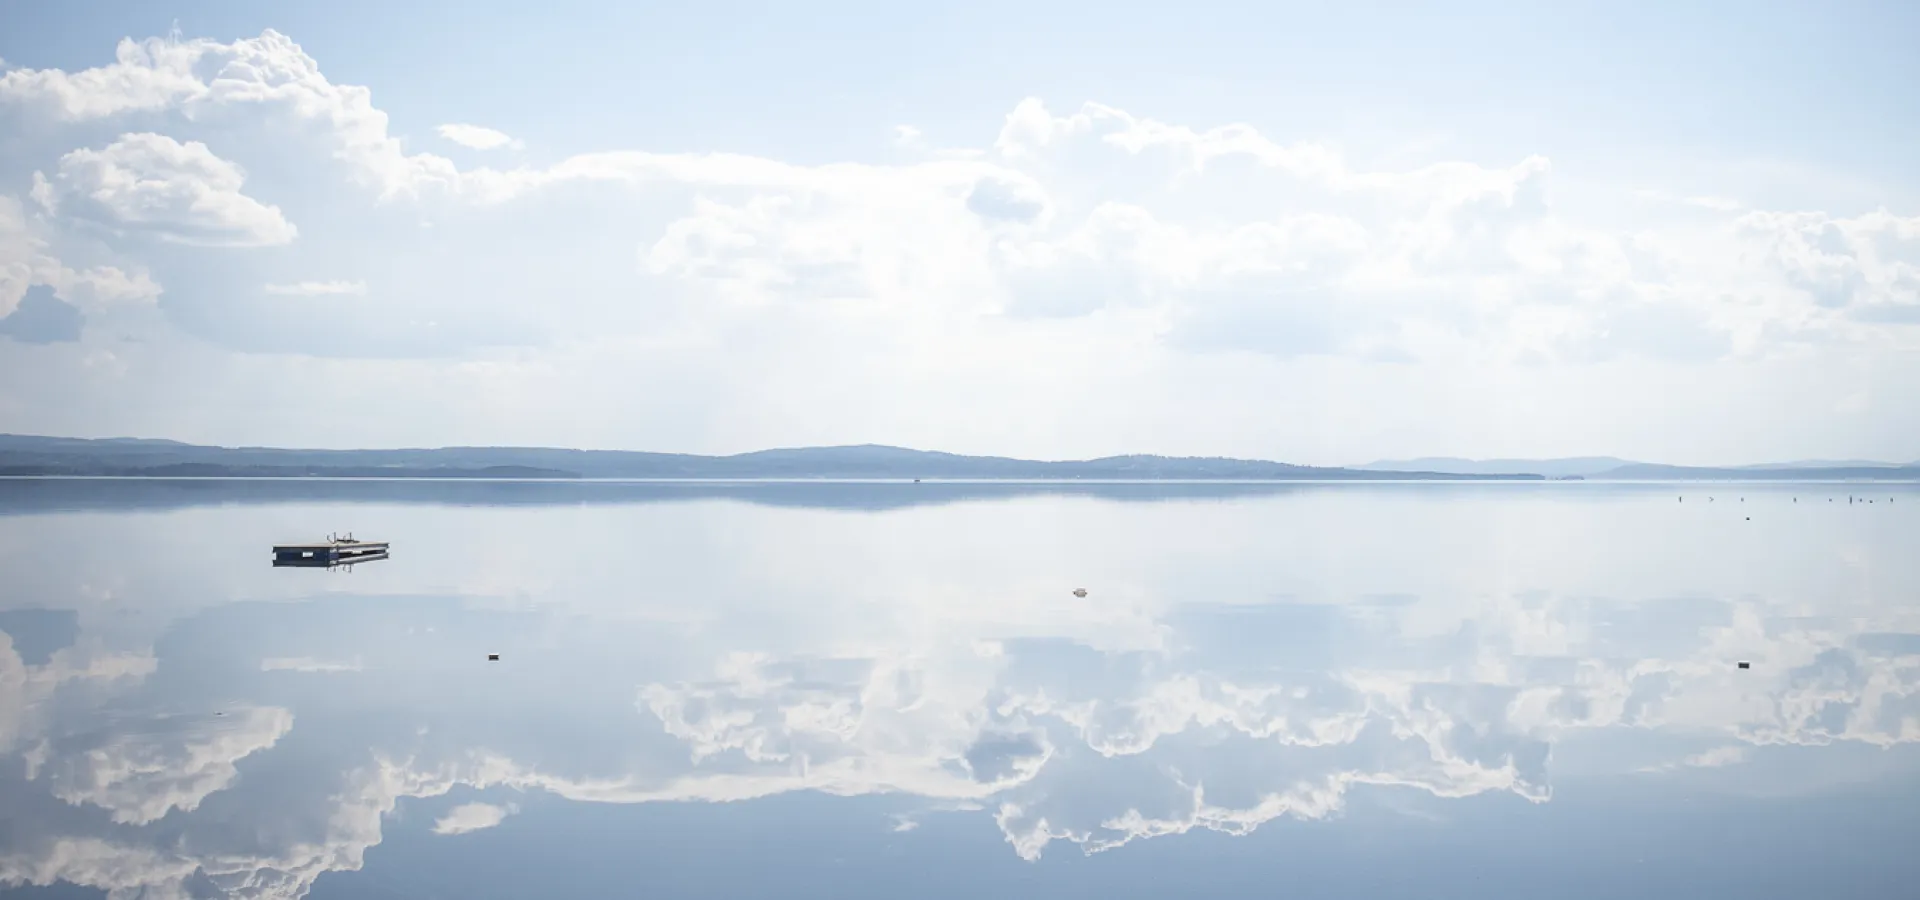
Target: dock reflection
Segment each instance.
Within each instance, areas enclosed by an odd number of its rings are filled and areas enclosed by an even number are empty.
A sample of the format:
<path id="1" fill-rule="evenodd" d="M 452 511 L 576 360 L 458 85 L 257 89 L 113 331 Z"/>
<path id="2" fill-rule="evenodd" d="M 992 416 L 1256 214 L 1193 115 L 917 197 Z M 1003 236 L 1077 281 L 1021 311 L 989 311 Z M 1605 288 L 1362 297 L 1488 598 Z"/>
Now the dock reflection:
<path id="1" fill-rule="evenodd" d="M 332 570 L 350 570 L 356 565 L 389 559 L 389 554 L 383 551 L 356 556 L 334 559 L 322 557 L 292 557 L 276 556 L 272 561 L 272 567 L 322 568 Z"/>

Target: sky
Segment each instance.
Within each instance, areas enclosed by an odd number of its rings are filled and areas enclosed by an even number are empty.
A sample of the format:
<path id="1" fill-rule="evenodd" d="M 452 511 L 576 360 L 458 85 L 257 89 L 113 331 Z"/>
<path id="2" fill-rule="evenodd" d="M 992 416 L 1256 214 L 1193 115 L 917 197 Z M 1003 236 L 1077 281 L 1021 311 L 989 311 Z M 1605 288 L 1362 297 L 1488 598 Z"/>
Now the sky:
<path id="1" fill-rule="evenodd" d="M 0 432 L 310 447 L 514 444 L 715 453 L 858 442 L 1048 459 L 1140 452 L 1338 464 L 1407 456 L 1535 457 L 1600 454 L 1696 465 L 1808 458 L 1920 458 L 1920 54 L 1920 9 L 1902 3 L 1222 4 L 631 4 L 471 2 L 460 12 L 372 3 L 0 4 Z"/>

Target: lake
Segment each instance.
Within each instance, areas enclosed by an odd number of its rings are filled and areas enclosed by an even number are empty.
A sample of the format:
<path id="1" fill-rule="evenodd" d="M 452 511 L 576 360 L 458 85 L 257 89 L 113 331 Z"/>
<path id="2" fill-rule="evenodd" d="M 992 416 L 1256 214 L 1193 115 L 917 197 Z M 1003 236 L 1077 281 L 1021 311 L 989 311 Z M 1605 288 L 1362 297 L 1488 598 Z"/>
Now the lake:
<path id="1" fill-rule="evenodd" d="M 597 897 L 1778 897 L 1903 895 L 1920 872 L 1920 487 L 1882 484 L 687 484 L 440 482 L 0 480 L 0 883 L 27 897 Z M 334 570 L 271 567 L 269 546 L 338 532 L 392 542 L 392 558 Z"/>

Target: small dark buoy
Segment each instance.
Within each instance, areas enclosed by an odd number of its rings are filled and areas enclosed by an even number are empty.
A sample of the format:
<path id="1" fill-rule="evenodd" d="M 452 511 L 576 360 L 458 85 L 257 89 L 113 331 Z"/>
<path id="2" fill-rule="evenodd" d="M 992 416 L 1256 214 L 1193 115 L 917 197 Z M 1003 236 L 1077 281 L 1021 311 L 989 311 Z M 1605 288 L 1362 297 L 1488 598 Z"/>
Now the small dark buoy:
<path id="1" fill-rule="evenodd" d="M 490 661 L 500 661 L 500 654 L 496 653 L 489 653 L 486 658 Z"/>
<path id="2" fill-rule="evenodd" d="M 1746 661 L 1741 661 L 1737 664 L 1739 669 L 1745 670 L 1750 668 L 1750 663 Z"/>
<path id="3" fill-rule="evenodd" d="M 1751 521 L 1751 517 L 1750 516 L 1745 518 L 1746 521 Z"/>
<path id="4" fill-rule="evenodd" d="M 218 717 L 223 717 L 227 714 L 223 711 L 217 711 L 215 715 Z"/>

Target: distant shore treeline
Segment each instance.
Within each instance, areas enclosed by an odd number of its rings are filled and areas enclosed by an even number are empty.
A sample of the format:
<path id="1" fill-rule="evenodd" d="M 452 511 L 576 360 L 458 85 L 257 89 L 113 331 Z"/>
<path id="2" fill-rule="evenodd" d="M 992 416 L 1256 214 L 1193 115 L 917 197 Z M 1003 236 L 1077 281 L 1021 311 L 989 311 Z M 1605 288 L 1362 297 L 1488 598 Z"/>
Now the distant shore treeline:
<path id="1" fill-rule="evenodd" d="M 0 435 L 0 476 L 446 478 L 545 479 L 615 478 L 640 479 L 871 479 L 1343 480 L 1539 481 L 1546 477 L 1534 472 L 1459 473 L 1303 466 L 1261 460 L 1133 455 L 1074 461 L 1042 461 L 960 455 L 871 445 L 771 450 L 724 456 L 640 452 L 501 447 L 371 450 L 331 450 L 215 447 L 146 439 L 83 439 Z M 1635 463 L 1584 477 L 1611 480 L 1687 480 L 1920 479 L 1920 466 L 1720 469 Z"/>

